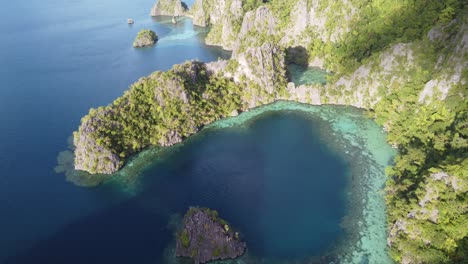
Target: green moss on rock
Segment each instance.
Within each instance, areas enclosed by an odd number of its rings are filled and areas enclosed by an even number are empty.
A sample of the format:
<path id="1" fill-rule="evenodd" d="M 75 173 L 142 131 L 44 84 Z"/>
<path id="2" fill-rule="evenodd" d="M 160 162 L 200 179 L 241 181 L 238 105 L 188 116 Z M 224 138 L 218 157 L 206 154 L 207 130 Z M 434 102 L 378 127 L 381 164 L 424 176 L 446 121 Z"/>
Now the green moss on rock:
<path id="1" fill-rule="evenodd" d="M 133 47 L 137 48 L 140 47 L 149 46 L 154 44 L 157 42 L 158 38 L 157 34 L 153 31 L 148 29 L 144 29 L 140 30 L 136 38 L 133 43 Z"/>

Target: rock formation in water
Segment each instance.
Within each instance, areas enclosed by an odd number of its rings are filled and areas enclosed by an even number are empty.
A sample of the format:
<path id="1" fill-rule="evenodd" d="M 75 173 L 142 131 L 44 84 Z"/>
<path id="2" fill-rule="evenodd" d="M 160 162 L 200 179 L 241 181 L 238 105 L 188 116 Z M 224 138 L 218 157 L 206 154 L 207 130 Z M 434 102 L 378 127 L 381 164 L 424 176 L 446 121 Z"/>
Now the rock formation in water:
<path id="1" fill-rule="evenodd" d="M 215 76 L 209 75 L 205 63 L 191 61 L 177 66 L 166 72 L 156 72 L 138 81 L 121 97 L 108 106 L 90 110 L 89 114 L 82 119 L 82 124 L 78 131 L 74 133 L 75 153 L 75 168 L 93 173 L 100 173 L 109 174 L 117 171 L 123 164 L 128 156 L 150 145 L 156 145 L 165 147 L 181 142 L 183 138 L 195 133 L 203 126 L 223 117 L 229 116 L 234 110 L 244 109 L 240 96 L 242 89 L 231 80 Z"/>
<path id="2" fill-rule="evenodd" d="M 206 64 L 191 62 L 176 66 L 168 72 L 157 72 L 138 81 L 124 95 L 109 106 L 90 111 L 75 134 L 75 168 L 93 173 L 112 173 L 119 169 L 130 155 L 148 146 L 169 146 L 196 132 L 204 125 L 234 113 L 281 99 L 313 104 L 328 104 L 351 105 L 372 110 L 372 114 L 388 133 L 388 141 L 400 150 L 387 184 L 387 198 L 391 253 L 395 260 L 406 263 L 441 263 L 466 257 L 467 231 L 451 232 L 445 223 L 460 226 L 467 212 L 462 205 L 466 196 L 466 186 L 468 142 L 466 105 L 468 76 L 468 9 L 461 1 L 411 1 L 389 0 L 384 2 L 297 0 L 248 1 L 234 0 L 197 0 L 190 14 L 198 26 L 211 26 L 206 42 L 233 51 L 233 59 Z M 285 54 L 289 62 L 319 66 L 333 72 L 326 85 L 315 84 L 299 85 L 287 82 Z M 164 0 L 156 4 L 154 14 L 180 15 L 178 1 Z M 447 179 L 458 182 L 450 187 L 446 181 L 435 180 L 441 174 L 448 175 Z M 431 196 L 444 193 L 444 203 L 438 203 Z M 400 197 L 413 197 L 406 200 Z"/>
<path id="3" fill-rule="evenodd" d="M 227 222 L 219 217 L 217 211 L 211 210 L 207 208 L 190 208 L 183 220 L 183 228 L 178 232 L 176 244 L 176 257 L 188 257 L 193 259 L 195 263 L 204 263 L 215 260 L 226 259 L 233 259 L 243 255 L 247 243 L 240 241 L 238 233 L 233 231 Z"/>
<path id="4" fill-rule="evenodd" d="M 157 34 L 154 31 L 146 29 L 144 29 L 140 31 L 137 36 L 133 43 L 133 47 L 137 48 L 142 47 L 149 46 L 154 44 L 157 42 L 158 38 Z"/>
<path id="5" fill-rule="evenodd" d="M 154 5 L 151 10 L 150 12 L 151 16 L 181 16 L 185 15 L 186 11 L 188 10 L 187 5 L 183 2 L 179 0 L 158 0 Z"/>

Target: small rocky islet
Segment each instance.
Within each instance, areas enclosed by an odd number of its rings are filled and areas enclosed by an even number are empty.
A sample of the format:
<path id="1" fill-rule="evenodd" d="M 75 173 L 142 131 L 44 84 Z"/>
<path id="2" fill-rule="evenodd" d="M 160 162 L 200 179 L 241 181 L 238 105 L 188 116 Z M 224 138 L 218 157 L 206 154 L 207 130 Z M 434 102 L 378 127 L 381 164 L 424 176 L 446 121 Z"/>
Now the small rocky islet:
<path id="1" fill-rule="evenodd" d="M 193 259 L 194 263 L 204 263 L 215 260 L 228 259 L 234 259 L 244 254 L 246 247 L 246 243 L 241 241 L 239 237 L 239 233 L 232 230 L 228 223 L 219 216 L 217 211 L 206 208 L 191 207 L 184 216 L 183 222 L 183 226 L 176 235 L 176 257 L 188 257 Z"/>
<path id="2" fill-rule="evenodd" d="M 136 38 L 133 43 L 133 47 L 137 48 L 142 47 L 153 45 L 157 42 L 158 38 L 158 36 L 154 31 L 147 29 L 143 29 L 141 30 L 140 30 Z"/>

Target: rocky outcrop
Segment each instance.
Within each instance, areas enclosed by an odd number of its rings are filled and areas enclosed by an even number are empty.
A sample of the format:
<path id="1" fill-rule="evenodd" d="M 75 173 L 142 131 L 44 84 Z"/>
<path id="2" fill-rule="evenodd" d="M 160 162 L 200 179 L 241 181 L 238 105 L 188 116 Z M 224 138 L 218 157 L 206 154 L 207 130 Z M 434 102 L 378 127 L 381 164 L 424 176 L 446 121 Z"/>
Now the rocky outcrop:
<path id="1" fill-rule="evenodd" d="M 82 119 L 82 123 L 77 132 L 74 133 L 75 155 L 75 169 L 94 173 L 110 174 L 119 170 L 129 156 L 151 145 L 165 147 L 174 145 L 190 135 L 196 133 L 203 126 L 221 118 L 228 116 L 236 110 L 243 110 L 242 106 L 238 103 L 232 103 L 232 99 L 238 101 L 239 94 L 230 94 L 220 98 L 219 93 L 226 87 L 208 86 L 209 81 L 217 82 L 210 76 L 205 63 L 191 61 L 180 65 L 176 65 L 170 70 L 166 72 L 156 72 L 147 77 L 142 78 L 130 87 L 126 93 L 108 106 L 90 110 L 89 114 Z M 222 82 L 226 85 L 232 84 L 232 80 L 227 79 Z M 227 100 L 228 104 L 222 100 Z"/>
<path id="2" fill-rule="evenodd" d="M 235 58 L 239 64 L 238 70 L 236 73 L 236 79 L 240 79 L 242 75 L 264 89 L 268 94 L 273 94 L 276 89 L 285 86 L 285 63 L 284 58 L 285 58 L 283 49 L 277 45 L 270 43 L 266 43 L 261 46 L 249 48 L 244 52 L 240 54 L 236 54 Z"/>
<path id="3" fill-rule="evenodd" d="M 151 144 L 163 146 L 170 146 L 180 142 L 187 133 L 195 133 L 202 124 L 194 118 L 189 118 L 189 113 L 194 110 L 190 108 L 190 97 L 187 82 L 192 83 L 203 82 L 197 78 L 206 79 L 201 72 L 206 70 L 204 64 L 196 62 L 188 62 L 184 64 L 175 66 L 172 70 L 166 73 L 157 72 L 146 78 L 141 79 L 133 85 L 129 91 L 109 106 L 90 110 L 89 114 L 82 119 L 82 123 L 77 132 L 74 133 L 75 157 L 75 169 L 93 173 L 110 174 L 119 170 L 128 156 Z M 137 106 L 134 102 L 140 100 L 143 93 L 154 98 L 145 104 L 139 103 Z M 146 126 L 142 127 L 135 126 L 132 122 L 142 123 L 154 118 L 151 122 L 158 126 L 150 127 Z M 176 103 L 180 108 L 175 115 L 162 114 L 168 112 Z M 177 117 L 185 120 L 183 126 L 178 122 Z M 141 135 L 149 133 L 155 133 L 150 137 Z M 150 88 L 145 91 L 141 91 L 145 85 Z M 141 121 L 134 120 L 141 117 Z M 158 125 L 156 121 L 163 123 Z M 134 132 L 127 134 L 129 130 Z"/>
<path id="4" fill-rule="evenodd" d="M 442 54 L 437 58 L 436 70 L 439 74 L 426 83 L 424 90 L 419 94 L 419 103 L 428 103 L 434 100 L 444 100 L 447 96 L 451 87 L 461 82 L 462 85 L 466 85 L 466 81 L 462 78 L 464 69 L 465 71 L 468 67 L 468 62 L 465 58 L 468 53 L 468 22 L 460 26 L 460 29 L 452 41 L 450 36 L 445 27 L 437 27 L 432 29 L 428 34 L 428 38 L 432 41 L 446 48 L 455 51 L 447 55 Z"/>
<path id="5" fill-rule="evenodd" d="M 179 0 L 157 0 L 157 1 L 152 8 L 150 12 L 151 16 L 181 16 L 185 15 L 186 11 L 188 10 L 187 5 L 183 2 Z"/>
<path id="6" fill-rule="evenodd" d="M 74 152 L 75 156 L 75 169 L 78 170 L 87 171 L 91 173 L 98 173 L 109 174 L 118 170 L 123 164 L 123 162 L 118 155 L 114 154 L 111 149 L 97 143 L 99 140 L 97 132 L 104 120 L 115 113 L 110 109 L 99 108 L 99 109 L 90 111 L 90 117 L 88 116 L 82 119 L 82 124 L 80 127 L 79 131 L 74 133 L 74 142 L 75 148 Z M 121 125 L 116 122 L 112 124 L 113 128 L 117 130 L 121 129 Z"/>
<path id="7" fill-rule="evenodd" d="M 246 13 L 242 22 L 242 26 L 236 39 L 236 42 L 233 50 L 234 56 L 238 53 L 245 51 L 245 49 L 250 48 L 261 46 L 265 40 L 270 40 L 274 39 L 273 35 L 278 34 L 277 23 L 278 23 L 277 19 L 269 9 L 265 6 L 262 6 L 257 9 Z"/>
<path id="8" fill-rule="evenodd" d="M 281 99 L 314 104 L 332 104 L 351 105 L 363 108 L 372 108 L 393 90 L 410 83 L 410 76 L 406 73 L 417 71 L 421 62 L 426 60 L 426 53 L 419 43 L 395 44 L 363 63 L 351 73 L 343 75 L 326 85 L 304 85 L 298 86 L 287 82 L 285 66 L 284 43 L 272 43 L 281 33 L 278 19 L 268 7 L 262 6 L 242 16 L 242 1 L 233 0 L 231 1 L 197 0 L 191 14 L 195 20 L 204 20 L 205 25 L 224 25 L 225 17 L 242 17 L 242 23 L 238 30 L 237 41 L 229 44 L 234 50 L 232 59 L 228 61 L 220 61 L 203 66 L 209 74 L 221 75 L 236 82 L 243 91 L 241 98 L 244 109 L 254 107 Z M 453 52 L 439 58 L 435 71 L 440 76 L 448 76 L 449 84 L 436 86 L 445 91 L 455 84 L 462 84 L 461 71 L 466 68 L 467 32 L 465 23 L 456 36 L 457 41 L 453 43 L 446 41 L 449 36 L 444 35 L 443 30 L 439 32 L 433 31 L 429 34 L 430 40 L 453 45 Z M 181 141 L 184 137 L 194 132 L 202 123 L 193 121 L 193 118 L 183 119 L 190 133 L 178 131 L 177 126 L 181 124 L 171 118 L 157 121 L 171 125 L 153 142 L 144 142 L 144 146 L 152 145 L 169 146 Z M 157 97 L 163 95 L 176 96 L 185 107 L 189 104 L 191 91 L 176 88 L 181 86 L 180 79 L 173 80 L 169 78 L 161 82 L 156 91 L 155 99 L 161 108 L 173 103 Z M 113 170 L 128 154 L 123 157 L 111 147 L 93 148 L 93 137 L 83 141 L 78 139 L 77 145 L 88 145 L 91 150 L 90 157 L 96 157 L 94 149 L 99 153 L 106 153 L 106 149 L 115 156 L 107 158 L 115 164 L 109 168 L 99 165 L 97 170 L 86 164 L 85 160 L 77 157 L 77 168 L 98 172 L 108 172 Z M 291 13 L 298 12 L 305 7 L 309 10 L 318 8 L 318 3 L 299 0 Z M 441 78 L 426 82 L 426 89 L 421 93 L 420 102 L 431 98 L 431 88 L 436 82 L 440 84 Z M 296 21 L 298 28 L 289 30 L 300 36 L 310 22 L 306 16 L 306 21 Z M 308 53 L 304 47 L 297 46 L 293 47 L 304 52 L 289 53 L 289 60 L 299 61 L 296 58 Z M 86 156 L 84 148 L 77 148 L 78 156 Z M 222 42 L 226 45 L 225 38 L 221 37 Z M 243 109 L 230 109 L 229 114 L 233 111 Z M 455 70 L 449 73 L 447 69 Z M 452 68 L 449 64 L 457 65 Z M 203 124 L 210 123 L 205 120 Z"/>
<path id="9" fill-rule="evenodd" d="M 194 24 L 201 26 L 211 26 L 210 31 L 205 40 L 206 44 L 220 46 L 227 50 L 232 50 L 237 40 L 239 30 L 239 26 L 242 22 L 244 14 L 243 5 L 241 0 L 235 0 L 227 1 L 223 0 L 219 1 L 207 0 L 199 0 L 196 1 L 192 11 Z"/>
<path id="10" fill-rule="evenodd" d="M 279 99 L 289 99 L 289 95 L 287 91 L 286 67 L 284 50 L 279 45 L 271 43 L 265 43 L 258 47 L 253 47 L 247 48 L 244 52 L 234 55 L 232 60 L 226 61 L 220 61 L 207 64 L 207 69 L 213 74 L 218 74 L 222 75 L 226 78 L 232 78 L 236 83 L 244 88 L 244 93 L 242 96 L 243 103 L 249 108 L 273 102 Z"/>
<path id="11" fill-rule="evenodd" d="M 154 31 L 150 30 L 144 29 L 140 31 L 137 36 L 133 43 L 133 47 L 137 48 L 142 47 L 149 46 L 154 44 L 157 42 L 158 38 L 157 34 Z"/>
<path id="12" fill-rule="evenodd" d="M 239 240 L 239 233 L 233 231 L 227 222 L 219 217 L 216 211 L 205 208 L 190 208 L 183 220 L 183 226 L 182 230 L 178 232 L 176 244 L 176 256 L 181 257 L 189 257 L 193 259 L 195 263 L 204 263 L 215 260 L 224 259 L 233 259 L 242 255 L 246 248 L 246 243 Z"/>
<path id="13" fill-rule="evenodd" d="M 195 1 L 189 13 L 192 18 L 193 22 L 193 24 L 197 26 L 206 27 L 209 23 L 209 16 L 206 10 L 203 8 L 204 0 L 195 0 Z"/>
<path id="14" fill-rule="evenodd" d="M 283 35 L 282 43 L 286 44 L 292 42 L 292 45 L 301 45 L 311 42 L 314 35 L 324 41 L 338 42 L 345 33 L 349 31 L 350 26 L 353 21 L 354 17 L 357 13 L 357 9 L 352 4 L 350 0 L 340 1 L 340 5 L 324 5 L 323 1 L 317 0 L 297 0 L 291 11 L 290 20 Z M 306 34 L 309 32 L 313 32 L 315 34 Z M 329 1 L 328 3 L 334 3 Z"/>
<path id="15" fill-rule="evenodd" d="M 190 13 L 193 18 L 193 24 L 200 26 L 211 26 L 210 31 L 205 40 L 208 45 L 220 46 L 227 50 L 236 50 L 243 46 L 244 48 L 259 46 L 263 44 L 262 40 L 269 36 L 278 33 L 277 28 L 277 19 L 268 8 L 267 6 L 261 6 L 257 8 L 254 4 L 247 5 L 241 0 L 223 0 L 219 1 L 209 0 L 197 0 L 194 5 Z"/>

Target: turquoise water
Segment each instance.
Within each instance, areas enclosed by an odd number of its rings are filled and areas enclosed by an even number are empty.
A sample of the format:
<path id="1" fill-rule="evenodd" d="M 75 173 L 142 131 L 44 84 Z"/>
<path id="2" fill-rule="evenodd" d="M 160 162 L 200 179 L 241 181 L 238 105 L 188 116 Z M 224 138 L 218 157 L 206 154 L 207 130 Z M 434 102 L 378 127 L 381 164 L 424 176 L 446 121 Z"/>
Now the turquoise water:
<path id="1" fill-rule="evenodd" d="M 312 107 L 281 102 L 245 113 L 236 118 L 217 122 L 185 143 L 166 150 L 150 149 L 134 157 L 128 166 L 105 184 L 92 188 L 79 187 L 69 181 L 90 185 L 90 179 L 74 173 L 67 175 L 54 173 L 57 154 L 67 148 L 67 140 L 89 108 L 107 104 L 122 94 L 135 80 L 156 70 L 167 70 L 177 63 L 192 59 L 207 61 L 230 57 L 228 52 L 201 44 L 205 30 L 193 27 L 188 18 L 176 25 L 169 23 L 167 18 L 151 19 L 148 14 L 153 2 L 148 0 L 124 1 L 66 1 L 47 0 L 39 2 L 12 1 L 3 3 L 0 13 L 3 21 L 0 25 L 4 37 L 0 43 L 0 166 L 0 263 L 170 263 L 176 261 L 171 254 L 173 240 L 171 224 L 190 205 L 204 205 L 216 208 L 241 231 L 249 245 L 249 253 L 235 263 L 279 263 L 335 260 L 344 263 L 385 263 L 385 213 L 381 190 L 384 180 L 383 170 L 392 155 L 381 129 L 356 109 L 343 107 Z M 130 46 L 140 28 L 150 28 L 158 33 L 160 40 L 153 48 L 134 49 Z M 134 18 L 136 23 L 130 26 L 126 24 L 126 18 Z M 66 153 L 61 158 L 70 161 Z"/>
<path id="2" fill-rule="evenodd" d="M 288 102 L 278 102 L 274 104 L 258 108 L 243 114 L 236 118 L 224 120 L 213 124 L 214 127 L 225 127 L 238 126 L 265 112 L 272 111 L 300 111 L 308 114 L 329 124 L 321 133 L 321 140 L 325 142 L 328 148 L 348 164 L 348 180 L 346 189 L 347 211 L 340 224 L 346 235 L 338 242 L 324 255 L 331 256 L 335 263 L 393 263 L 387 254 L 386 239 L 386 214 L 383 188 L 386 180 L 385 169 L 392 161 L 395 151 L 386 143 L 385 134 L 375 122 L 365 117 L 362 111 L 352 107 L 330 106 L 313 106 Z M 314 261 L 328 263 L 328 259 L 311 257 L 301 262 Z M 275 261 L 267 260 L 262 263 L 272 263 Z M 277 263 L 289 263 L 279 259 Z M 249 263 L 248 260 L 239 263 Z"/>
<path id="3" fill-rule="evenodd" d="M 320 84 L 326 84 L 327 81 L 326 76 L 329 74 L 325 70 L 315 67 L 304 67 L 300 65 L 293 64 L 289 64 L 287 67 L 291 80 L 297 85 Z"/>
<path id="4" fill-rule="evenodd" d="M 183 143 L 167 149 L 150 149 L 134 157 L 127 166 L 110 181 L 110 185 L 122 186 L 125 194 L 138 202 L 138 207 L 154 212 L 164 220 L 159 220 L 165 226 L 174 219 L 181 218 L 188 206 L 206 206 L 216 209 L 236 227 L 240 230 L 248 244 L 248 254 L 232 263 L 306 263 L 317 260 L 341 263 L 391 263 L 386 251 L 386 229 L 385 206 L 382 189 L 385 183 L 384 170 L 393 157 L 393 150 L 385 143 L 385 135 L 379 126 L 364 116 L 362 111 L 352 107 L 326 106 L 311 106 L 288 102 L 279 102 L 270 105 L 254 109 L 239 116 L 216 122 Z M 160 227 L 166 231 L 157 235 L 166 239 L 165 256 L 161 263 L 182 263 L 173 257 L 172 229 Z"/>

